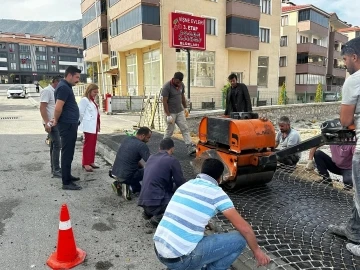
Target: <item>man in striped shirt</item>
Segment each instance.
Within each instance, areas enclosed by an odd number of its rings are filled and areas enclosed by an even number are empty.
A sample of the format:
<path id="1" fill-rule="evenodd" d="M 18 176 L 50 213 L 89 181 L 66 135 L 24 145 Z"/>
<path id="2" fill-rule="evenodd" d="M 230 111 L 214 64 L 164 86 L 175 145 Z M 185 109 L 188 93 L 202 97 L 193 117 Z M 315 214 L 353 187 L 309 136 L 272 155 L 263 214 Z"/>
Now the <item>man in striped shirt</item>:
<path id="1" fill-rule="evenodd" d="M 259 247 L 254 233 L 251 227 L 238 213 L 229 197 L 218 185 L 220 181 L 224 170 L 224 166 L 222 162 L 216 159 L 209 158 L 205 160 L 202 166 L 201 173 L 194 179 L 187 182 L 178 188 L 170 201 L 163 217 L 157 228 L 154 237 L 155 247 L 155 251 L 160 261 L 170 269 L 190 269 L 225 270 L 229 268 L 245 247 L 247 242 L 257 261 L 259 266 L 267 265 L 271 260 Z M 236 232 L 204 236 L 205 228 L 211 218 L 215 216 L 218 212 L 222 212 L 225 217 L 232 223 L 237 230 Z"/>

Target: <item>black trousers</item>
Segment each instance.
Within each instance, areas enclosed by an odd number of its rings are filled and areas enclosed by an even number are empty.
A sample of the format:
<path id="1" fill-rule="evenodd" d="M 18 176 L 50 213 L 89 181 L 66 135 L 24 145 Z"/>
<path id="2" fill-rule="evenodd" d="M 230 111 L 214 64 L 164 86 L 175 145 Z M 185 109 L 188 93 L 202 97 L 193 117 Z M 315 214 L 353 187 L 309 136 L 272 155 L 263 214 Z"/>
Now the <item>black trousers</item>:
<path id="1" fill-rule="evenodd" d="M 61 141 L 61 161 L 62 181 L 63 185 L 67 185 L 71 183 L 71 167 L 73 159 L 77 137 L 78 123 L 74 124 L 65 123 L 59 122 L 58 125 Z"/>

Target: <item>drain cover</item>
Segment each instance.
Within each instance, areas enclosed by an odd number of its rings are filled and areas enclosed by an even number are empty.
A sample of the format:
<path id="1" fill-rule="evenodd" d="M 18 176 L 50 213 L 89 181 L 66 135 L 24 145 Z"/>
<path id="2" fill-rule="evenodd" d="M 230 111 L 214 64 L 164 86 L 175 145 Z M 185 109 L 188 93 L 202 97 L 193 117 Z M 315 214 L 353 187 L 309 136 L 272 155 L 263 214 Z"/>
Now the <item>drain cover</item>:
<path id="1" fill-rule="evenodd" d="M 15 120 L 19 119 L 19 117 L 0 117 L 0 120 Z"/>

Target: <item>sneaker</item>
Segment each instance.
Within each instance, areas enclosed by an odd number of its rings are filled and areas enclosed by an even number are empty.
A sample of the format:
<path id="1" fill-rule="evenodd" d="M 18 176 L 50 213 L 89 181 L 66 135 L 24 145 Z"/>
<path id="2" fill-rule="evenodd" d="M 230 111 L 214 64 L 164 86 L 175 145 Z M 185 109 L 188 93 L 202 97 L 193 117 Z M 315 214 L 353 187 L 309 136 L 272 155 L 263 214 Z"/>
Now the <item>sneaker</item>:
<path id="1" fill-rule="evenodd" d="M 352 254 L 356 256 L 360 256 L 360 245 L 356 245 L 351 243 L 347 243 L 349 244 L 346 244 L 346 247 L 348 251 L 352 253 Z"/>
<path id="2" fill-rule="evenodd" d="M 150 220 L 151 218 L 151 216 L 146 214 L 144 210 L 142 213 L 142 217 L 146 220 Z"/>
<path id="3" fill-rule="evenodd" d="M 131 197 L 129 185 L 125 184 L 121 184 L 122 191 L 122 195 L 125 200 L 131 200 Z"/>
<path id="4" fill-rule="evenodd" d="M 348 232 L 347 228 L 346 230 L 346 225 L 342 224 L 340 225 L 329 225 L 328 227 L 328 231 L 333 234 L 343 237 L 345 237 L 349 240 L 356 243 L 360 243 L 360 237 L 356 237 L 356 236 Z"/>
<path id="5" fill-rule="evenodd" d="M 62 178 L 62 175 L 60 171 L 55 171 L 53 174 L 53 178 Z"/>
<path id="6" fill-rule="evenodd" d="M 121 184 L 118 183 L 118 181 L 114 181 L 111 185 L 114 192 L 115 193 L 119 196 L 123 195 L 122 194 L 122 189 Z"/>
<path id="7" fill-rule="evenodd" d="M 79 186 L 74 183 L 71 182 L 71 183 L 67 185 L 63 185 L 62 188 L 64 190 L 80 190 L 83 188 Z"/>

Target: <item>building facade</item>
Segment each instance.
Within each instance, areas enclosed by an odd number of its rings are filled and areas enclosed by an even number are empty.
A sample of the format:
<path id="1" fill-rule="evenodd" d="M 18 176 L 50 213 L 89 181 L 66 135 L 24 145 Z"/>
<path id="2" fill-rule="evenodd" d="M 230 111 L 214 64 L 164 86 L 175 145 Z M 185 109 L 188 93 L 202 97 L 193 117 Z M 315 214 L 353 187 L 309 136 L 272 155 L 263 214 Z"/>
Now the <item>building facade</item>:
<path id="1" fill-rule="evenodd" d="M 360 37 L 360 27 L 358 26 L 354 26 L 352 27 L 344 28 L 339 30 L 339 32 L 348 37 L 349 40 L 359 37 Z"/>
<path id="2" fill-rule="evenodd" d="M 26 84 L 41 80 L 45 77 L 49 77 L 64 74 L 67 66 L 72 65 L 76 66 L 83 71 L 85 70 L 85 64 L 83 60 L 83 49 L 81 48 L 55 42 L 52 37 L 46 37 L 37 35 L 6 33 L 0 33 L 0 83 L 21 83 Z M 85 75 L 81 77 L 84 79 Z"/>
<path id="3" fill-rule="evenodd" d="M 184 83 L 187 81 L 187 52 L 169 47 L 169 15 L 172 11 L 206 18 L 206 51 L 191 50 L 190 54 L 191 60 L 190 72 L 191 92 L 191 100 L 198 108 L 202 108 L 209 102 L 217 107 L 221 106 L 222 100 L 222 94 L 221 90 L 227 83 L 227 78 L 230 73 L 237 73 L 239 81 L 244 83 L 248 86 L 251 97 L 256 97 L 269 103 L 272 96 L 277 97 L 278 92 L 281 4 L 281 0 L 253 0 L 233 1 L 201 0 L 195 1 L 185 0 L 181 1 L 161 0 L 133 0 L 129 1 L 109 0 L 82 0 L 81 5 L 83 21 L 84 57 L 85 61 L 96 65 L 99 82 L 103 89 L 103 93 L 108 92 L 117 95 L 143 95 L 158 94 L 164 82 L 171 79 L 176 70 L 185 73 Z"/>
<path id="4" fill-rule="evenodd" d="M 327 100 L 327 96 L 335 96 L 340 92 L 346 76 L 346 70 L 340 53 L 342 44 L 346 43 L 348 38 L 338 30 L 347 26 L 347 24 L 339 19 L 335 13 L 330 14 L 312 5 L 296 5 L 287 1 L 283 1 L 281 21 L 280 54 L 279 64 L 280 68 L 279 87 L 285 82 L 288 97 L 299 102 L 310 102 L 314 101 L 318 85 L 321 84 L 324 95 L 324 99 Z"/>

